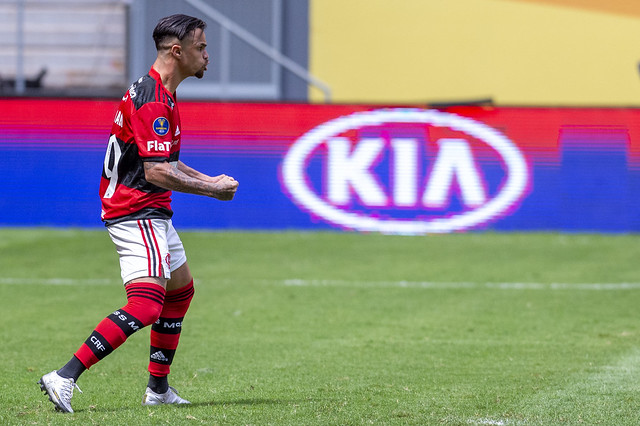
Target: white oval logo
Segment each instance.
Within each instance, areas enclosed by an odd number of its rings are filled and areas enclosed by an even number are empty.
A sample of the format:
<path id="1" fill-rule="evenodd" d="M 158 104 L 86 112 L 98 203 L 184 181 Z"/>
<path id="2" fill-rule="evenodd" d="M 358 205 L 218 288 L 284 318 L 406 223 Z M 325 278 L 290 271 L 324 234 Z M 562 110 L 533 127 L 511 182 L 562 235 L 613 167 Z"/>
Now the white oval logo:
<path id="1" fill-rule="evenodd" d="M 512 141 L 496 130 L 482 123 L 454 114 L 433 110 L 411 109 L 382 109 L 351 114 L 324 123 L 306 133 L 291 146 L 282 163 L 282 182 L 294 202 L 313 214 L 335 225 L 354 230 L 406 234 L 440 233 L 465 230 L 497 219 L 516 206 L 528 188 L 529 176 L 527 164 L 522 154 Z M 488 184 L 479 165 L 478 155 L 474 154 L 474 145 L 482 144 L 497 159 L 504 176 L 498 184 Z M 419 149 L 426 144 L 414 135 L 416 125 L 424 132 L 439 133 L 439 140 L 430 142 L 437 152 L 434 161 L 427 165 L 420 161 Z M 313 156 L 318 157 L 322 147 L 326 151 L 324 165 L 312 165 L 323 173 L 322 183 L 312 182 L 308 175 Z M 389 176 L 386 187 L 376 172 L 387 150 L 389 158 L 385 164 Z M 453 191 L 463 207 L 457 211 L 447 210 Z M 406 211 L 417 211 L 417 216 L 407 218 Z M 412 131 L 401 126 L 414 126 Z"/>

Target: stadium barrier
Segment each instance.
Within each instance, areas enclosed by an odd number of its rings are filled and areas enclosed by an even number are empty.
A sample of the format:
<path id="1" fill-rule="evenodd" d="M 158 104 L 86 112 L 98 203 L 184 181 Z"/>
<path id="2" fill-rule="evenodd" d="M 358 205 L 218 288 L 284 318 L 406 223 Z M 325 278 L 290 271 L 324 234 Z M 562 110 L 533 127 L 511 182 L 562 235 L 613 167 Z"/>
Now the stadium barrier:
<path id="1" fill-rule="evenodd" d="M 182 118 L 182 161 L 208 174 L 229 173 L 241 182 L 238 194 L 232 202 L 221 202 L 186 194 L 174 193 L 175 224 L 182 229 L 313 230 L 337 229 L 406 234 L 479 230 L 514 231 L 554 230 L 559 231 L 640 232 L 640 108 L 531 108 L 462 106 L 439 109 L 361 105 L 259 104 L 185 102 L 178 103 Z M 108 100 L 34 99 L 0 99 L 0 178 L 3 183 L 0 200 L 0 226 L 101 226 L 98 184 L 110 130 L 119 102 Z"/>

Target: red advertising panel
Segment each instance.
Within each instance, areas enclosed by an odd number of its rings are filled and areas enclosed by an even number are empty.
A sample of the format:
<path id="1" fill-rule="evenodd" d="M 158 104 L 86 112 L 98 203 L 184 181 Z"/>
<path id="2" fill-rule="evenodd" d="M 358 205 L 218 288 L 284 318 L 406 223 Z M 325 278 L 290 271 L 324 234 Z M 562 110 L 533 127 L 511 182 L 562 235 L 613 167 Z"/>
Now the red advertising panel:
<path id="1" fill-rule="evenodd" d="M 372 232 L 418 234 L 486 229 L 505 230 L 553 230 L 640 231 L 640 110 L 603 108 L 503 108 L 468 106 L 439 109 L 353 105 L 252 104 L 181 102 L 183 161 L 208 174 L 227 173 L 241 181 L 240 190 L 232 203 L 216 203 L 204 198 L 174 193 L 175 221 L 185 227 L 204 228 L 283 229 L 337 229 Z M 94 226 L 100 224 L 97 186 L 112 121 L 116 117 L 117 100 L 68 100 L 0 99 L 0 145 L 4 191 L 1 201 L 0 224 L 43 224 Z"/>

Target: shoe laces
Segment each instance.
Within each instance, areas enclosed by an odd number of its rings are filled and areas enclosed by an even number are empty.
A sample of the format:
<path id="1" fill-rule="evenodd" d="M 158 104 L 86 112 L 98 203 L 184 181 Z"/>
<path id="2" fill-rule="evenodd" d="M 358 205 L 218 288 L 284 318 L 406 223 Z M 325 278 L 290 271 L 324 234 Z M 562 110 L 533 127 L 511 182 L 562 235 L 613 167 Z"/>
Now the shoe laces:
<path id="1" fill-rule="evenodd" d="M 81 389 L 78 386 L 73 379 L 69 378 L 64 380 L 66 384 L 62 387 L 61 392 L 63 393 L 62 397 L 70 400 L 73 395 L 73 391 L 75 387 L 80 393 L 83 393 Z"/>

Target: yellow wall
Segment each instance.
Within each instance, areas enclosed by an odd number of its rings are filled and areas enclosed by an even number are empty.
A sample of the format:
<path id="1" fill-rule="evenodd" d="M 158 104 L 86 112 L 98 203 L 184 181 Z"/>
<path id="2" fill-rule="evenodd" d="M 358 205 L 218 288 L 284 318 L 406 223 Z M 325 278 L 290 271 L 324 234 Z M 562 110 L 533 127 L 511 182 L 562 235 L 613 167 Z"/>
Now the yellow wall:
<path id="1" fill-rule="evenodd" d="M 461 101 L 480 98 L 491 98 L 500 105 L 578 105 L 619 106 L 640 105 L 640 79 L 637 65 L 640 58 L 640 7 L 627 6 L 632 1 L 572 0 L 311 0 L 310 25 L 310 72 L 332 88 L 333 102 L 398 103 Z M 321 102 L 322 94 L 315 89 L 310 89 L 310 99 Z"/>

